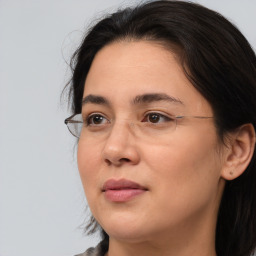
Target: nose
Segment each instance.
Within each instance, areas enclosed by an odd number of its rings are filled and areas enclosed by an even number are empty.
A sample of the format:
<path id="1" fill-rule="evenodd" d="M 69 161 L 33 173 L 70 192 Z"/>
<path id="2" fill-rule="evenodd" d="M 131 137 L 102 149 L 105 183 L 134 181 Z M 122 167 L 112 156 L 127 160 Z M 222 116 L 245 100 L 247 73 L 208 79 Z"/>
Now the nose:
<path id="1" fill-rule="evenodd" d="M 133 135 L 131 130 L 131 126 L 127 123 L 123 122 L 124 123 L 118 123 L 114 124 L 104 146 L 102 154 L 103 160 L 109 165 L 120 166 L 124 164 L 128 164 L 135 165 L 139 163 L 140 159 L 139 153 L 137 149 L 136 143 L 136 139 Z"/>

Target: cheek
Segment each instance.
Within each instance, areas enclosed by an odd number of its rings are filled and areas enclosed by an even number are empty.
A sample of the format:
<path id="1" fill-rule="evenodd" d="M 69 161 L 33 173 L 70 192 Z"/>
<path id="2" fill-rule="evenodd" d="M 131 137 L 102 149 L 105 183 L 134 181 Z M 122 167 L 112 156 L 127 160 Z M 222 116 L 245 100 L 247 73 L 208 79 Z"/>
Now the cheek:
<path id="1" fill-rule="evenodd" d="M 172 199 L 177 198 L 177 204 L 181 203 L 181 197 L 188 203 L 198 199 L 206 201 L 217 193 L 221 169 L 220 160 L 217 153 L 216 144 L 216 136 L 193 136 L 189 136 L 177 139 L 178 143 L 173 140 L 169 145 L 161 146 L 156 146 L 148 150 L 147 157 L 145 154 L 146 163 L 151 171 L 152 178 L 156 184 L 161 184 L 158 191 L 165 196 L 158 198 L 168 197 L 170 194 L 175 195 Z"/>
<path id="2" fill-rule="evenodd" d="M 100 152 L 97 146 L 93 145 L 94 146 L 87 145 L 89 144 L 84 141 L 79 141 L 78 146 L 77 157 L 78 167 L 82 183 L 87 197 L 90 195 L 91 187 L 93 187 L 95 191 L 95 185 L 98 178 L 98 174 L 97 170 L 99 169 L 98 167 L 100 164 L 100 157 L 99 152 Z"/>

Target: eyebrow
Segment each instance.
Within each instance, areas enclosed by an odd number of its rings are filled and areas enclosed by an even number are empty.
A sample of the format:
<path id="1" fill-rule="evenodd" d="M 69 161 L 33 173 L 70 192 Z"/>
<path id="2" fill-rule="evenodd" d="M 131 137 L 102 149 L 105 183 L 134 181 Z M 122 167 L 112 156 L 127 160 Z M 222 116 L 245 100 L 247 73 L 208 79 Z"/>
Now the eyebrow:
<path id="1" fill-rule="evenodd" d="M 132 104 L 136 105 L 140 104 L 153 103 L 151 102 L 164 101 L 174 103 L 178 103 L 184 105 L 182 101 L 181 100 L 174 97 L 168 95 L 164 93 L 151 93 L 147 94 L 144 94 L 136 96 L 132 101 Z M 89 94 L 91 95 L 88 95 L 82 99 L 82 105 L 89 104 L 87 103 L 102 105 L 108 106 L 112 105 L 110 103 L 105 97 L 97 95 Z"/>
<path id="2" fill-rule="evenodd" d="M 150 94 L 145 94 L 136 96 L 133 101 L 133 104 L 137 104 L 150 103 L 158 101 L 164 101 L 174 103 L 178 103 L 184 105 L 182 101 L 181 100 L 174 97 L 168 95 L 164 93 L 148 93 Z"/>
<path id="3" fill-rule="evenodd" d="M 91 95 L 88 95 L 82 99 L 82 105 L 90 103 L 93 104 L 105 105 L 110 106 L 110 104 L 108 100 L 104 97 L 96 95 L 89 94 Z"/>

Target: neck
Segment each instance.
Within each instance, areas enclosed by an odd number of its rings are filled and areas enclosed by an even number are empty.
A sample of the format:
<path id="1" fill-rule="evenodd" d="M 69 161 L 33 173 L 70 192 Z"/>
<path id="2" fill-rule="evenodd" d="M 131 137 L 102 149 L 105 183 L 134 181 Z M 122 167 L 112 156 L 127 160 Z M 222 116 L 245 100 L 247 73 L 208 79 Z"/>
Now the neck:
<path id="1" fill-rule="evenodd" d="M 173 236 L 169 235 L 164 237 L 162 233 L 160 238 L 149 239 L 142 241 L 121 240 L 110 238 L 109 243 L 109 250 L 107 256 L 129 256 L 134 255 L 161 256 L 196 256 L 200 255 L 209 256 L 216 256 L 215 247 L 215 239 L 214 237 L 215 233 L 213 232 L 214 235 L 210 237 L 209 234 L 213 233 L 207 233 L 202 236 L 198 234 L 199 235 L 192 234 L 188 232 L 184 235 L 180 232 L 175 232 Z"/>
<path id="2" fill-rule="evenodd" d="M 215 245 L 215 230 L 217 217 L 213 210 L 212 213 L 197 221 L 186 223 L 182 223 L 171 230 L 167 228 L 165 234 L 162 229 L 158 234 L 157 231 L 154 235 L 148 236 L 145 234 L 132 240 L 129 234 L 121 239 L 110 236 L 109 245 L 109 251 L 107 256 L 129 256 L 133 255 L 162 256 L 196 256 L 200 255 L 209 256 L 216 256 Z M 207 220 L 209 217 L 211 221 Z M 212 214 L 216 216 L 211 216 Z"/>
<path id="3" fill-rule="evenodd" d="M 142 255 L 153 256 L 196 256 L 200 255 L 209 256 L 216 256 L 216 254 L 214 246 L 206 246 L 203 244 L 198 247 L 194 247 L 196 246 L 190 247 L 186 240 L 183 245 L 184 246 L 179 245 L 171 246 L 169 245 L 164 247 L 155 243 L 146 242 L 138 244 L 130 243 L 132 244 L 126 243 L 120 243 L 116 241 L 110 242 L 109 250 L 106 256 L 124 256 L 139 255 L 144 256 Z"/>

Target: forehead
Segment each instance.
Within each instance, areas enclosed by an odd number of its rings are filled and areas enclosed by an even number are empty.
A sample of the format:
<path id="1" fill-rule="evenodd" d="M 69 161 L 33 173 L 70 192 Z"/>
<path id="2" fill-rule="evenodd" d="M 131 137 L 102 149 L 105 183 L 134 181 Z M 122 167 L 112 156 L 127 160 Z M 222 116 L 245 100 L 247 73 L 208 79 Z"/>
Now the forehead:
<path id="1" fill-rule="evenodd" d="M 84 97 L 91 94 L 102 96 L 113 102 L 122 103 L 130 101 L 138 95 L 157 93 L 163 93 L 184 102 L 184 106 L 190 109 L 199 111 L 203 108 L 207 111 L 211 111 L 209 104 L 195 88 L 191 84 L 186 77 L 180 64 L 175 54 L 156 43 L 144 41 L 132 42 L 121 41 L 112 43 L 106 46 L 98 52 L 93 61 L 85 82 Z"/>

